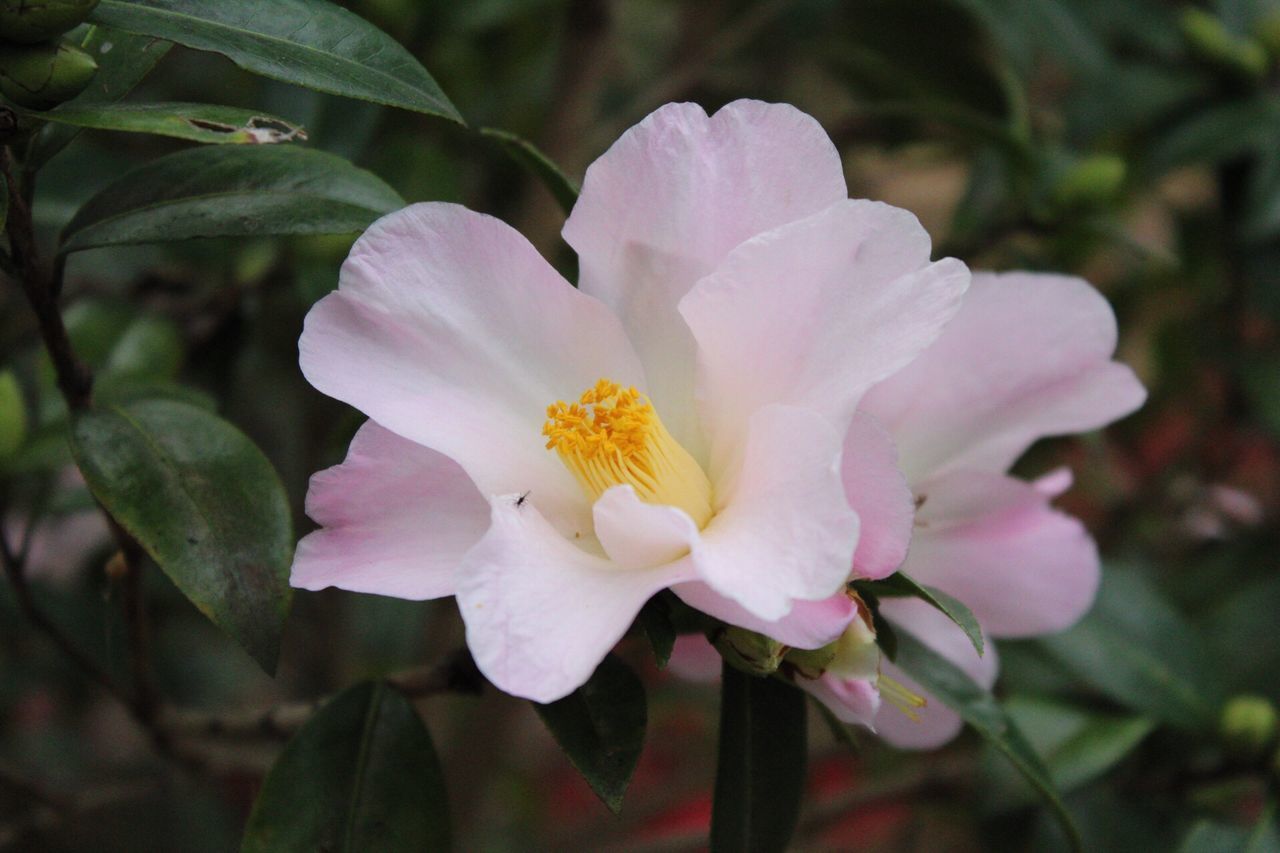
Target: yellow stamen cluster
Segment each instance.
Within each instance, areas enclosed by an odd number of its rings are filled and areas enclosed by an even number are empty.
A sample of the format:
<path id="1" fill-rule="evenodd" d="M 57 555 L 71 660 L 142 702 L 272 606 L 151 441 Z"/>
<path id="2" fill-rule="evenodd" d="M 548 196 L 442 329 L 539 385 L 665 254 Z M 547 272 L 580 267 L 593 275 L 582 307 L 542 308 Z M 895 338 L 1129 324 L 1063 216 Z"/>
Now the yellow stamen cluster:
<path id="1" fill-rule="evenodd" d="M 582 394 L 577 403 L 556 402 L 547 407 L 543 435 L 547 437 L 546 448 L 556 451 L 567 468 L 573 473 L 589 497 L 597 498 L 614 485 L 631 485 L 641 500 L 655 504 L 675 506 L 687 512 L 701 528 L 712 516 L 711 485 L 697 461 L 668 433 L 649 400 L 633 387 L 626 388 L 602 378 Z"/>

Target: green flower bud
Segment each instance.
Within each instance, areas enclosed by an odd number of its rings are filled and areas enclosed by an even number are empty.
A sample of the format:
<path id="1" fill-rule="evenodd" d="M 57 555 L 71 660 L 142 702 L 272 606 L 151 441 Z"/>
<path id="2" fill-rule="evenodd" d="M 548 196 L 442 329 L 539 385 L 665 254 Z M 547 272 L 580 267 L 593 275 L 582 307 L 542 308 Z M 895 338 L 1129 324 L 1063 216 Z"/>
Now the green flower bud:
<path id="1" fill-rule="evenodd" d="M 756 675 L 767 675 L 776 672 L 788 650 L 787 646 L 766 636 L 738 627 L 731 626 L 722 631 L 715 639 L 714 644 L 722 657 L 735 667 Z"/>
<path id="2" fill-rule="evenodd" d="M 1219 723 L 1219 732 L 1228 751 L 1237 758 L 1251 760 L 1261 757 L 1274 740 L 1280 723 L 1275 706 L 1264 697 L 1249 695 L 1240 695 L 1228 701 L 1222 712 Z"/>
<path id="3" fill-rule="evenodd" d="M 1088 157 L 1078 162 L 1061 175 L 1053 186 L 1053 197 L 1060 206 L 1076 208 L 1083 207 L 1093 208 L 1107 204 L 1117 197 L 1126 179 L 1127 169 L 1125 162 L 1115 155 L 1097 154 Z"/>
<path id="4" fill-rule="evenodd" d="M 0 94 L 19 106 L 39 110 L 49 109 L 76 96 L 87 86 L 97 69 L 97 64 L 90 55 L 77 47 L 66 43 L 47 43 L 36 45 L 0 45 Z"/>
<path id="5" fill-rule="evenodd" d="M 1269 63 L 1268 55 L 1262 45 L 1252 39 L 1239 37 L 1231 33 L 1219 17 L 1200 9 L 1192 8 L 1184 11 L 1180 23 L 1183 36 L 1191 50 L 1199 57 L 1247 79 L 1258 80 L 1265 76 Z"/>
<path id="6" fill-rule="evenodd" d="M 71 29 L 86 19 L 99 0 L 0 0 L 0 39 L 10 42 L 23 43 L 35 43 L 51 39 Z"/>

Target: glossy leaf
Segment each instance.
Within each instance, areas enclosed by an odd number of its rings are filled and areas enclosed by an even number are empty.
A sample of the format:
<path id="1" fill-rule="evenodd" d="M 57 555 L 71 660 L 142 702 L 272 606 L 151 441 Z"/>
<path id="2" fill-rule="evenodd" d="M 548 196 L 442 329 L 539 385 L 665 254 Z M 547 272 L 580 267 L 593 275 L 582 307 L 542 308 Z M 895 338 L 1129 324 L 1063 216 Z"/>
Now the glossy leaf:
<path id="1" fill-rule="evenodd" d="M 283 625 L 291 598 L 288 573 L 293 543 L 291 516 L 284 490 L 269 462 L 249 439 L 228 423 L 202 409 L 183 402 L 150 400 L 81 414 L 72 423 L 72 451 L 92 493 L 122 527 L 131 534 L 197 608 L 232 637 L 268 672 L 274 672 Z"/>
<path id="2" fill-rule="evenodd" d="M 331 154 L 292 146 L 217 146 L 180 151 L 153 161 L 125 175 L 91 198 L 74 216 L 63 232 L 62 253 L 95 247 L 220 236 L 350 233 L 360 232 L 377 218 L 404 205 L 398 194 L 377 177 Z"/>
<path id="3" fill-rule="evenodd" d="M 967 606 L 938 589 L 920 584 L 902 572 L 898 572 L 878 581 L 858 581 L 853 584 L 859 593 L 868 592 L 878 598 L 893 597 L 915 597 L 927 603 L 947 617 L 963 630 L 979 655 L 984 654 L 984 636 L 976 618 Z"/>
<path id="4" fill-rule="evenodd" d="M 1122 705 L 1169 724 L 1185 728 L 1204 729 L 1213 726 L 1222 694 L 1220 673 L 1199 631 L 1135 571 L 1115 569 L 1105 572 L 1097 603 L 1091 612 L 1070 631 L 1043 639 L 1043 646 L 1076 675 Z"/>
<path id="5" fill-rule="evenodd" d="M 398 853 L 402 851 L 442 851 L 450 848 L 450 822 L 444 777 L 430 736 L 410 701 L 381 681 L 353 686 L 324 705 L 289 742 L 266 778 L 248 822 L 241 849 L 246 853 L 289 850 Z"/>
<path id="6" fill-rule="evenodd" d="M 255 111 L 225 106 L 187 103 L 124 103 L 82 107 L 64 106 L 44 113 L 34 112 L 29 115 L 40 120 L 93 129 L 158 135 L 211 144 L 267 144 L 307 139 L 304 130 L 281 119 Z"/>
<path id="7" fill-rule="evenodd" d="M 509 156 L 541 181 L 552 194 L 566 214 L 571 211 L 579 195 L 580 187 L 540 150 L 530 142 L 515 134 L 494 128 L 484 128 L 479 132 L 484 136 L 495 140 Z"/>
<path id="8" fill-rule="evenodd" d="M 89 86 L 75 98 L 64 104 L 61 108 L 78 110 L 119 101 L 150 73 L 171 48 L 170 42 L 148 36 L 135 34 L 100 26 L 86 27 L 74 41 L 94 58 L 99 67 Z M 39 168 L 72 141 L 82 130 L 78 126 L 53 124 L 42 128 L 34 139 L 28 160 L 30 167 Z"/>
<path id="9" fill-rule="evenodd" d="M 807 721 L 805 693 L 780 679 L 759 677 L 739 671 L 726 663 L 723 669 L 718 754 L 711 829 L 711 851 L 785 851 L 797 823 L 804 786 L 807 749 Z"/>
<path id="10" fill-rule="evenodd" d="M 1081 850 L 1079 834 L 1069 813 L 1063 804 L 1047 768 L 1021 732 L 991 694 L 974 683 L 962 670 L 930 649 L 908 632 L 899 632 L 897 665 L 936 699 L 955 712 L 1006 758 L 1036 790 L 1058 820 L 1075 850 Z"/>
<path id="11" fill-rule="evenodd" d="M 646 698 L 642 684 L 632 670 L 612 654 L 602 661 L 588 682 L 567 697 L 548 704 L 534 704 L 535 709 L 571 761 L 604 803 L 615 813 L 620 810 L 623 797 L 642 750 L 647 720 Z"/>
<path id="12" fill-rule="evenodd" d="M 173 41 L 196 49 L 221 53 L 247 71 L 324 92 L 440 116 L 462 123 L 461 116 L 424 67 L 399 43 L 358 16 L 326 0 L 275 0 L 266 14 L 259 0 L 101 0 L 90 20 L 120 29 Z"/>

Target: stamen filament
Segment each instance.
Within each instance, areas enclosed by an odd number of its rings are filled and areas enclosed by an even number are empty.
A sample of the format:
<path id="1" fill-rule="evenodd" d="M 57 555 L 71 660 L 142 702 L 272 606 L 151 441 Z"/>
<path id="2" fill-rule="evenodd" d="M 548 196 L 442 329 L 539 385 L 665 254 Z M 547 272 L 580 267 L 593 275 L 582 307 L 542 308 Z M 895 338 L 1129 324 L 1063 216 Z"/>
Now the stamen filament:
<path id="1" fill-rule="evenodd" d="M 917 710 L 927 706 L 927 700 L 911 691 L 899 682 L 882 674 L 878 678 L 878 685 L 881 696 L 887 700 L 890 704 L 914 722 L 921 722 Z"/>
<path id="2" fill-rule="evenodd" d="M 641 500 L 649 503 L 676 506 L 686 511 L 700 528 L 712 517 L 710 483 L 699 465 L 666 429 L 649 400 L 633 387 L 626 388 L 602 378 L 573 404 L 558 401 L 547 407 L 543 435 L 547 436 L 546 449 L 554 449 L 591 499 L 596 499 L 613 486 L 631 484 Z"/>

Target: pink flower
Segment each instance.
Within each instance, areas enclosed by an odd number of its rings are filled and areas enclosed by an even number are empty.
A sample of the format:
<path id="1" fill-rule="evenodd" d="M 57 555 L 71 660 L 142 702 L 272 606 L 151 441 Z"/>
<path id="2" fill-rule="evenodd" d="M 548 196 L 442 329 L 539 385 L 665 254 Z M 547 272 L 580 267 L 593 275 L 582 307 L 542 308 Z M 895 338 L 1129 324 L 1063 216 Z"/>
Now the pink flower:
<path id="1" fill-rule="evenodd" d="M 911 214 L 882 204 L 848 199 L 839 155 L 816 121 L 788 106 L 739 101 L 709 117 L 696 105 L 666 105 L 627 133 L 591 167 L 563 235 L 580 257 L 580 289 L 573 289 L 520 235 L 496 219 L 449 204 L 418 204 L 380 220 L 357 242 L 342 271 L 340 288 L 311 309 L 300 344 L 302 369 L 313 386 L 369 414 L 344 463 L 314 476 L 307 512 L 324 527 L 299 543 L 291 582 L 308 590 L 330 586 L 416 599 L 456 595 L 477 665 L 502 690 L 539 701 L 557 700 L 584 682 L 654 592 L 670 587 L 696 607 L 745 627 L 768 625 L 789 645 L 815 649 L 839 637 L 856 614 L 840 592 L 853 565 L 869 577 L 892 572 L 905 549 L 913 506 L 886 432 L 856 410 L 864 393 L 931 345 L 958 308 L 970 275 L 958 260 L 930 263 L 930 239 Z"/>
<path id="2" fill-rule="evenodd" d="M 1100 576 L 1095 544 L 1078 521 L 1051 508 L 1050 500 L 1071 486 L 1070 471 L 1058 471 L 1030 484 L 1005 475 L 1010 465 L 1038 438 L 1096 429 L 1137 409 L 1146 393 L 1129 368 L 1112 361 L 1117 336 L 1115 318 L 1106 300 L 1082 279 L 1053 275 L 1011 273 L 1002 275 L 975 274 L 961 308 L 938 341 L 911 364 L 867 393 L 860 409 L 888 428 L 898 448 L 900 463 L 918 503 L 913 539 L 901 569 L 920 582 L 940 589 L 969 606 L 990 637 L 1028 637 L 1060 631 L 1078 620 L 1092 603 Z M 844 720 L 869 724 L 899 746 L 932 747 L 951 739 L 961 727 L 959 718 L 886 660 L 880 669 L 891 700 L 870 711 L 855 681 L 831 672 L 808 686 Z M 881 612 L 901 630 L 909 631 L 988 688 L 995 680 L 998 660 L 992 643 L 980 658 L 962 631 L 937 611 L 917 599 L 882 599 Z M 903 688 L 926 697 L 927 705 L 903 711 Z"/>

